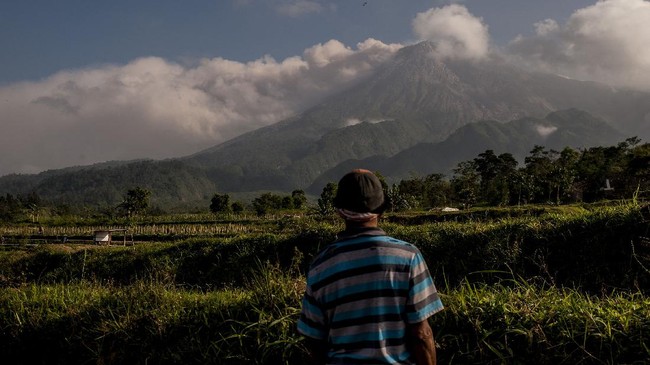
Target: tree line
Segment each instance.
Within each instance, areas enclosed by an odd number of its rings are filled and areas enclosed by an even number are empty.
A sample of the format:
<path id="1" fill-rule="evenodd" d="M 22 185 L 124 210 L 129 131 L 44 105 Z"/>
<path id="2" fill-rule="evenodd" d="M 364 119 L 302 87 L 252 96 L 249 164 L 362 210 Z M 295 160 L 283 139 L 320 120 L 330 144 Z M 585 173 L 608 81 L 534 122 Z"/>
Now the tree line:
<path id="1" fill-rule="evenodd" d="M 493 150 L 487 150 L 479 154 L 473 159 L 458 163 L 450 179 L 439 173 L 403 179 L 389 186 L 380 172 L 376 172 L 382 182 L 393 211 L 428 209 L 447 206 L 465 208 L 477 205 L 488 206 L 501 206 L 525 204 L 560 204 L 578 202 L 592 202 L 605 199 L 647 198 L 650 194 L 650 143 L 641 144 L 638 138 L 632 137 L 614 146 L 582 149 L 566 148 L 559 151 L 536 145 L 524 159 L 523 167 L 511 153 L 496 154 Z M 309 211 L 324 215 L 331 214 L 334 210 L 332 202 L 337 190 L 337 184 L 331 181 L 323 189 L 315 205 L 310 205 L 304 190 L 294 190 L 290 194 L 262 193 L 247 204 L 232 200 L 228 193 L 215 193 L 210 200 L 209 211 L 215 214 L 238 214 L 250 211 L 260 216 L 285 211 Z M 26 195 L 15 196 L 8 194 L 0 197 L 0 221 L 38 221 L 40 215 L 45 212 L 56 215 L 71 214 L 72 208 L 66 205 L 49 206 L 33 191 Z M 151 191 L 140 186 L 126 191 L 118 205 L 100 208 L 101 213 L 111 218 L 118 216 L 125 217 L 157 213 L 150 206 Z"/>
<path id="2" fill-rule="evenodd" d="M 495 154 L 493 150 L 486 150 L 471 160 L 460 162 L 453 171 L 452 179 L 446 179 L 444 175 L 435 173 L 430 175 L 402 180 L 387 189 L 394 210 L 399 210 L 448 206 L 470 207 L 474 205 L 499 206 L 526 204 L 558 204 L 580 202 L 592 202 L 604 199 L 618 199 L 648 197 L 650 190 L 650 143 L 640 144 L 639 138 L 633 137 L 611 147 L 595 147 L 579 150 L 568 147 L 558 151 L 536 145 L 524 159 L 524 165 L 520 167 L 518 162 L 511 153 Z"/>
<path id="3" fill-rule="evenodd" d="M 294 190 L 291 194 L 287 195 L 283 194 L 268 193 L 264 193 L 252 200 L 251 205 L 252 209 L 256 214 L 261 216 L 266 214 L 284 210 L 301 210 L 307 207 L 307 198 L 304 190 Z M 223 194 L 215 193 L 211 199 L 211 203 L 209 208 L 212 213 L 219 214 L 240 213 L 244 212 L 246 208 L 243 203 L 236 201 L 231 203 L 229 194 Z"/>
<path id="4" fill-rule="evenodd" d="M 70 206 L 66 204 L 50 204 L 46 202 L 34 191 L 26 195 L 20 195 L 14 196 L 8 193 L 0 197 L 0 222 L 9 222 L 22 221 L 29 219 L 33 222 L 38 222 L 40 215 L 50 215 L 62 216 L 71 215 L 74 209 Z M 147 213 L 150 206 L 150 201 L 151 191 L 141 187 L 136 187 L 128 190 L 124 195 L 121 202 L 115 206 L 105 207 L 98 207 L 97 210 L 109 218 L 120 217 L 125 217 L 130 218 L 139 215 Z"/>
<path id="5" fill-rule="evenodd" d="M 523 167 L 511 153 L 496 154 L 493 150 L 487 150 L 479 154 L 473 159 L 458 163 L 450 179 L 438 172 L 423 176 L 416 176 L 388 185 L 381 172 L 375 171 L 384 187 L 392 211 L 427 209 L 447 206 L 465 208 L 477 205 L 486 206 L 501 206 L 531 204 L 562 204 L 580 202 L 592 202 L 605 199 L 617 199 L 644 198 L 650 196 L 650 143 L 641 144 L 640 139 L 632 137 L 614 146 L 577 149 L 567 147 L 560 151 L 536 145 L 524 159 Z M 284 210 L 307 208 L 303 190 L 297 190 L 287 196 L 266 193 L 254 199 L 251 206 L 258 215 Z M 315 206 L 310 207 L 312 211 L 324 215 L 334 213 L 332 202 L 337 190 L 337 183 L 331 182 L 325 185 Z M 223 201 L 228 201 L 228 194 L 215 194 L 210 210 L 216 213 L 235 211 L 215 207 L 224 206 Z M 303 202 L 297 205 L 290 204 L 298 192 Z"/>

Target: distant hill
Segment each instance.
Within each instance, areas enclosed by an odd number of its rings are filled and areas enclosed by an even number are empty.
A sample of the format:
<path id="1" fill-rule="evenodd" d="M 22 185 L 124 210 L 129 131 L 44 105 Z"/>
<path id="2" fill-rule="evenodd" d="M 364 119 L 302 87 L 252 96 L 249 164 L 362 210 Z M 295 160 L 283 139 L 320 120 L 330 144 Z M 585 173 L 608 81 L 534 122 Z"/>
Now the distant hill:
<path id="1" fill-rule="evenodd" d="M 35 175 L 10 175 L 0 178 L 0 190 L 4 194 L 9 193 L 18 195 L 34 191 L 47 200 L 55 202 L 63 202 L 73 205 L 113 205 L 119 203 L 128 190 L 138 186 L 152 190 L 151 203 L 160 206 L 177 206 L 185 204 L 189 205 L 209 199 L 216 190 L 214 183 L 206 177 L 205 171 L 176 160 L 158 161 L 146 160 L 121 164 L 101 164 L 85 167 L 77 167 L 68 169 L 48 171 Z"/>
<path id="2" fill-rule="evenodd" d="M 482 121 L 468 124 L 460 128 L 441 143 L 421 143 L 390 157 L 373 156 L 367 159 L 345 161 L 317 178 L 307 190 L 314 193 L 320 190 L 327 182 L 336 181 L 346 172 L 354 168 L 364 167 L 377 171 L 393 180 L 425 175 L 435 172 L 451 175 L 451 171 L 459 162 L 471 160 L 489 148 L 497 154 L 509 152 L 522 162 L 536 144 L 560 151 L 563 147 L 583 148 L 615 144 L 624 140 L 626 136 L 616 130 L 603 120 L 583 111 L 571 109 L 551 113 L 544 118 L 534 118 L 528 117 L 505 123 L 494 121 Z"/>
<path id="3" fill-rule="evenodd" d="M 617 89 L 602 84 L 574 80 L 555 75 L 527 72 L 497 58 L 481 61 L 442 60 L 435 57 L 432 43 L 424 42 L 404 48 L 368 78 L 294 117 L 243 135 L 190 156 L 164 161 L 118 162 L 50 171 L 35 175 L 11 175 L 0 178 L 0 194 L 35 191 L 47 198 L 60 201 L 94 204 L 119 202 L 124 191 L 136 185 L 154 190 L 153 200 L 166 206 L 207 199 L 215 192 L 289 191 L 297 189 L 319 190 L 318 185 L 354 164 L 374 165 L 388 177 L 400 178 L 414 172 L 426 173 L 447 171 L 459 161 L 472 158 L 487 148 L 524 156 L 535 143 L 554 148 L 608 144 L 633 136 L 650 140 L 650 93 Z"/>

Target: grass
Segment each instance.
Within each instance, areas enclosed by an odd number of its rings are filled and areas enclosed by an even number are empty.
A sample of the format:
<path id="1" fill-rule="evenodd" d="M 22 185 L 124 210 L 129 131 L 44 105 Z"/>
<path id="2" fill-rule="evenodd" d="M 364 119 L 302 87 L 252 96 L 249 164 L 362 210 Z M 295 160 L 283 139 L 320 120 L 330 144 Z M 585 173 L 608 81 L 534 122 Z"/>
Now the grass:
<path id="1" fill-rule="evenodd" d="M 96 364 L 302 364 L 308 362 L 301 338 L 295 333 L 307 262 L 342 229 L 340 222 L 328 219 L 286 217 L 274 220 L 230 222 L 232 227 L 243 227 L 241 233 L 230 235 L 205 234 L 197 228 L 184 237 L 153 241 L 129 247 L 102 247 L 87 245 L 21 245 L 0 250 L 0 352 L 13 363 Z M 475 211 L 461 219 L 422 219 L 411 215 L 408 223 L 385 221 L 383 227 L 390 235 L 415 243 L 424 253 L 447 308 L 432 318 L 441 364 L 644 364 L 650 359 L 650 300 L 647 295 L 650 288 L 649 208 L 629 203 L 611 206 L 538 209 L 512 213 Z M 178 223 L 179 227 L 192 224 L 208 228 L 209 222 Z"/>
<path id="2" fill-rule="evenodd" d="M 650 298 L 638 293 L 621 293 L 605 297 L 597 297 L 585 294 L 573 289 L 551 287 L 541 288 L 523 282 L 489 285 L 464 284 L 443 298 L 447 308 L 440 317 L 433 318 L 433 324 L 441 333 L 442 352 L 458 363 L 481 363 L 570 364 L 585 363 L 620 364 L 643 363 L 650 358 L 650 350 L 647 346 L 650 322 Z"/>
<path id="3" fill-rule="evenodd" d="M 38 362 L 50 359 L 49 363 L 150 363 L 289 364 L 304 363 L 306 354 L 300 338 L 294 331 L 304 279 L 272 265 L 265 265 L 254 274 L 244 287 L 202 292 L 144 281 L 127 287 L 114 287 L 88 282 L 66 285 L 31 285 L 0 290 L 0 326 L 2 330 L 0 349 L 8 356 Z M 438 353 L 441 363 L 476 364 L 494 363 L 559 364 L 597 363 L 608 364 L 640 364 L 650 358 L 650 298 L 637 293 L 621 293 L 604 297 L 586 295 L 576 290 L 551 287 L 540 288 L 520 281 L 509 281 L 495 285 L 466 283 L 441 295 L 447 309 L 431 319 L 439 348 Z"/>
<path id="4" fill-rule="evenodd" d="M 451 285 L 457 285 L 464 280 L 485 281 L 500 275 L 468 275 L 475 272 L 506 271 L 517 277 L 546 282 L 559 286 L 578 287 L 591 292 L 626 290 L 650 291 L 650 277 L 646 269 L 650 266 L 650 245 L 642 238 L 649 236 L 649 208 L 630 205 L 617 205 L 564 213 L 553 212 L 538 216 L 507 217 L 490 220 L 457 222 L 451 221 L 406 225 L 386 222 L 381 226 L 392 236 L 414 243 L 423 253 L 433 273 L 438 277 L 444 276 Z M 240 272 L 249 270 L 254 259 L 275 262 L 285 267 L 291 264 L 295 250 L 300 251 L 303 258 L 300 267 L 304 270 L 315 253 L 333 239 L 342 225 L 307 217 L 265 224 L 267 231 L 226 236 L 194 236 L 138 244 L 132 247 L 107 247 L 68 245 L 21 246 L 0 252 L 0 284 L 15 285 L 25 282 L 52 283 L 91 279 L 127 285 L 139 279 L 153 277 L 172 281 L 176 284 L 211 289 L 226 285 L 240 285 L 242 280 Z"/>

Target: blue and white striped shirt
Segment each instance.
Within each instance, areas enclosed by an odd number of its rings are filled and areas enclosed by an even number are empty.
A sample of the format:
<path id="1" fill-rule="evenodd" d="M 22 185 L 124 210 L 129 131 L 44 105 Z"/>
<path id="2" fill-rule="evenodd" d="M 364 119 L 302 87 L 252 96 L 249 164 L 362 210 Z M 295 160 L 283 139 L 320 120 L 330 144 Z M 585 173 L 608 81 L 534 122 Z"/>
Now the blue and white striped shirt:
<path id="1" fill-rule="evenodd" d="M 375 228 L 350 237 L 345 237 L 329 245 L 316 256 L 309 270 L 301 315 L 298 324 L 298 331 L 305 336 L 329 342 L 328 364 L 412 364 L 406 345 L 406 325 L 423 321 L 433 314 L 444 309 L 426 264 L 419 250 L 412 244 L 389 237 L 381 229 Z"/>

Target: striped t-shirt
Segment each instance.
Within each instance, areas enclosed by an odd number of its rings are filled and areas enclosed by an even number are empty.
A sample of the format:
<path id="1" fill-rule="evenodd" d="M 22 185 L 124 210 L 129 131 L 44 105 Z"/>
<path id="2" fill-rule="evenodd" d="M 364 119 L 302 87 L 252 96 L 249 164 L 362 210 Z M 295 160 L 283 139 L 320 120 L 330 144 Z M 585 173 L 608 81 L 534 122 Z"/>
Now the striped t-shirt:
<path id="1" fill-rule="evenodd" d="M 327 364 L 412 364 L 405 340 L 406 324 L 421 322 L 443 308 L 426 264 L 419 250 L 412 244 L 389 237 L 381 229 L 375 228 L 339 240 L 329 245 L 314 259 L 308 274 L 306 291 L 303 299 L 301 315 L 298 324 L 298 331 L 305 336 L 328 342 Z"/>

